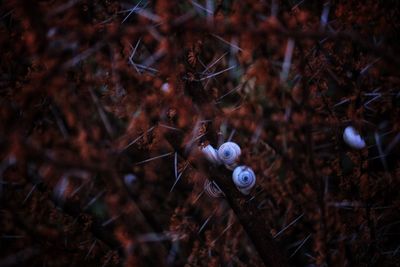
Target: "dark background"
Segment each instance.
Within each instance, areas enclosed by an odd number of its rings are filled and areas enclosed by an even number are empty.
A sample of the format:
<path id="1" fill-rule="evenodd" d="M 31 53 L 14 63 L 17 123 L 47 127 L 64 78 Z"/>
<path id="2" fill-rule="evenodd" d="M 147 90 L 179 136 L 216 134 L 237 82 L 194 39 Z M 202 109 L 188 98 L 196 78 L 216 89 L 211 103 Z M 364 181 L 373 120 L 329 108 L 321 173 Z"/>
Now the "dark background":
<path id="1" fill-rule="evenodd" d="M 400 266 L 400 164 L 399 159 L 400 111 L 400 14 L 398 1 L 214 1 L 74 1 L 10 1 L 0 2 L 0 266 L 263 266 Z M 258 180 L 249 196 L 242 196 L 232 184 L 229 171 L 206 162 L 196 148 L 209 143 L 216 147 L 229 138 L 242 147 L 241 163 L 252 167 Z M 346 145 L 342 137 L 344 127 L 355 126 L 368 145 L 357 151 Z M 225 194 L 225 198 L 213 198 L 204 193 L 205 179 L 215 180 Z"/>

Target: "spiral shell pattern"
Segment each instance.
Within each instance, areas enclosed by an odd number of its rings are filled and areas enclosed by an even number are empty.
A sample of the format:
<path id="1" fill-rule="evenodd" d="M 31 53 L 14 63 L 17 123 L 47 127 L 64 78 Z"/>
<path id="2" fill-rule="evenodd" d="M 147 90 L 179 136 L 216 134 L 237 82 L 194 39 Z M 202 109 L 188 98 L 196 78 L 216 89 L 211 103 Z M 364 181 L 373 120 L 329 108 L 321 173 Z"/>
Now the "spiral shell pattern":
<path id="1" fill-rule="evenodd" d="M 242 165 L 235 168 L 232 174 L 232 178 L 234 183 L 240 192 L 241 192 L 247 196 L 250 192 L 251 188 L 255 185 L 256 181 L 256 177 L 254 172 L 250 167 Z"/>
<path id="2" fill-rule="evenodd" d="M 241 153 L 241 149 L 240 148 L 236 143 L 232 142 L 226 142 L 221 145 L 218 150 L 218 156 L 221 161 L 225 164 L 228 169 L 230 169 L 235 166 L 235 165 L 238 160 Z"/>
<path id="3" fill-rule="evenodd" d="M 208 196 L 215 198 L 223 197 L 225 195 L 215 182 L 211 181 L 207 179 L 204 184 L 204 190 Z"/>

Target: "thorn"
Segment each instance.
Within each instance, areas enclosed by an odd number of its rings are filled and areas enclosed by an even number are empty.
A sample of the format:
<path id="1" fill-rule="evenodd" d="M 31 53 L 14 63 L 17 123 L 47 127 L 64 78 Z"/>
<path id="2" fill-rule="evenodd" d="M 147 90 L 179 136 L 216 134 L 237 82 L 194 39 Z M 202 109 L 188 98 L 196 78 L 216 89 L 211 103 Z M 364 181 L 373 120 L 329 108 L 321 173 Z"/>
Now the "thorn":
<path id="1" fill-rule="evenodd" d="M 83 60 L 84 60 L 90 56 L 95 52 L 99 50 L 104 44 L 103 42 L 100 42 L 95 45 L 95 46 L 84 51 L 73 58 L 64 63 L 62 67 L 63 69 L 67 69 L 74 66 Z"/>
<path id="2" fill-rule="evenodd" d="M 260 123 L 257 127 L 252 136 L 251 141 L 252 144 L 256 144 L 260 138 L 263 128 L 263 123 Z"/>
<path id="3" fill-rule="evenodd" d="M 140 235 L 137 237 L 137 241 L 140 242 L 158 242 L 172 239 L 172 237 L 168 235 L 169 232 L 165 233 L 148 233 Z"/>
<path id="4" fill-rule="evenodd" d="M 376 93 L 376 94 L 373 98 L 368 101 L 364 103 L 364 107 L 370 110 L 374 111 L 374 109 L 370 108 L 369 105 L 370 103 L 378 99 L 382 96 L 381 93 Z"/>
<path id="5" fill-rule="evenodd" d="M 169 126 L 161 123 L 157 124 L 161 127 L 172 130 L 179 131 L 183 131 L 180 129 L 175 127 Z"/>
<path id="6" fill-rule="evenodd" d="M 383 153 L 383 149 L 381 143 L 380 137 L 378 133 L 376 131 L 374 135 L 377 146 L 379 153 L 382 164 L 386 172 L 387 170 L 388 172 L 388 168 L 385 157 L 387 156 Z"/>
<path id="7" fill-rule="evenodd" d="M 135 163 L 135 165 L 138 165 L 152 161 L 156 159 L 157 159 L 169 156 L 170 155 L 174 153 L 172 152 L 168 152 L 170 153 L 167 153 L 157 156 L 151 158 Z"/>
<path id="8" fill-rule="evenodd" d="M 304 2 L 306 0 L 301 0 L 300 2 L 293 6 L 291 10 L 293 11 L 294 10 Z"/>
<path id="9" fill-rule="evenodd" d="M 146 68 L 147 68 L 152 65 L 157 61 L 163 57 L 166 54 L 165 51 L 160 51 L 162 50 L 155 52 L 154 54 L 150 56 L 144 61 L 142 65 Z"/>
<path id="10" fill-rule="evenodd" d="M 300 249 L 307 241 L 311 236 L 311 234 L 309 234 L 297 248 L 290 256 L 289 258 L 293 257 Z"/>
<path id="11" fill-rule="evenodd" d="M 12 14 L 15 10 L 13 9 L 7 12 L 3 15 L 0 17 L 0 20 L 2 20 L 7 17 L 7 16 Z"/>
<path id="12" fill-rule="evenodd" d="M 37 184 L 33 185 L 31 189 L 22 203 L 22 204 L 26 204 L 25 203 L 29 198 L 34 190 L 36 189 L 36 185 Z"/>
<path id="13" fill-rule="evenodd" d="M 194 6 L 206 12 L 207 13 L 209 14 L 207 15 L 213 15 L 213 11 L 210 10 L 204 7 L 198 3 L 192 0 L 191 2 L 193 5 Z"/>
<path id="14" fill-rule="evenodd" d="M 118 215 L 113 217 L 102 223 L 102 227 L 104 227 L 108 225 L 118 219 L 121 215 L 121 214 Z"/>
<path id="15" fill-rule="evenodd" d="M 136 4 L 136 6 L 131 9 L 129 9 L 122 12 L 128 12 L 129 10 L 129 13 L 124 19 L 121 23 L 122 24 L 126 21 L 133 12 L 137 10 L 135 9 L 138 9 L 138 6 L 141 4 L 142 0 L 140 1 Z M 147 6 L 147 4 L 143 7 L 143 8 Z"/>
<path id="16" fill-rule="evenodd" d="M 180 179 L 183 173 L 186 169 L 188 167 L 189 163 L 186 163 L 186 164 L 183 169 L 179 174 L 175 180 L 175 181 L 170 190 L 170 194 L 171 193 Z"/>
<path id="17" fill-rule="evenodd" d="M 339 102 L 333 106 L 334 108 L 341 105 L 350 101 L 350 99 L 348 98 L 345 99 Z"/>
<path id="18" fill-rule="evenodd" d="M 304 253 L 304 255 L 313 260 L 316 261 L 317 259 L 308 253 Z"/>
<path id="19" fill-rule="evenodd" d="M 65 139 L 67 139 L 69 137 L 66 126 L 65 125 L 63 121 L 59 115 L 57 111 L 53 105 L 50 105 L 50 109 L 52 113 L 56 120 L 57 125 L 60 131 L 64 138 Z"/>
<path id="20" fill-rule="evenodd" d="M 210 11 L 212 10 L 212 13 L 208 13 L 208 20 L 211 21 L 212 21 L 214 13 L 214 1 L 212 0 L 206 0 L 206 6 L 207 10 L 211 10 Z"/>
<path id="21" fill-rule="evenodd" d="M 194 205 L 201 197 L 204 193 L 205 192 L 204 189 L 202 191 L 196 198 L 193 202 Z"/>
<path id="22" fill-rule="evenodd" d="M 86 183 L 82 183 L 78 188 L 77 186 L 77 190 L 76 188 L 71 194 L 70 197 L 72 197 L 76 194 L 82 189 L 85 184 L 86 186 Z"/>
<path id="23" fill-rule="evenodd" d="M 213 216 L 215 211 L 205 220 L 205 221 L 202 225 L 198 231 L 198 234 L 200 234 L 204 228 L 205 228 L 209 221 L 212 217 Z"/>
<path id="24" fill-rule="evenodd" d="M 163 38 L 163 36 L 159 33 L 155 27 L 156 26 L 149 26 L 148 31 L 154 38 L 156 40 L 159 42 L 161 42 Z"/>
<path id="25" fill-rule="evenodd" d="M 129 63 L 133 66 L 138 74 L 141 74 L 141 72 L 138 68 L 134 61 L 130 59 L 129 58 Z"/>
<path id="26" fill-rule="evenodd" d="M 315 151 L 321 149 L 327 148 L 332 146 L 334 144 L 332 143 L 325 143 L 327 144 L 317 145 L 319 146 L 314 146 L 313 148 Z"/>
<path id="27" fill-rule="evenodd" d="M 138 73 L 141 74 L 141 73 L 138 68 L 134 61 L 133 62 L 133 58 L 136 53 L 138 47 L 141 41 L 141 39 L 139 39 L 134 48 L 133 48 L 131 44 L 129 44 L 132 50 L 131 54 L 128 59 L 129 63 L 133 66 Z"/>
<path id="28" fill-rule="evenodd" d="M 220 61 L 223 57 L 227 55 L 228 54 L 227 52 L 225 53 L 212 63 L 207 67 L 206 68 L 201 74 L 203 75 L 211 68 Z"/>
<path id="29" fill-rule="evenodd" d="M 121 150 L 121 152 L 125 150 L 130 147 L 130 146 L 134 144 L 144 136 L 152 131 L 155 127 L 156 126 L 153 126 L 144 133 L 135 139 L 127 145 Z"/>
<path id="30" fill-rule="evenodd" d="M 133 59 L 133 58 L 136 53 L 138 47 L 141 41 L 141 37 L 137 42 L 134 48 L 133 48 L 131 44 L 129 44 L 131 47 L 133 51 L 132 52 L 130 56 L 129 57 L 130 60 Z"/>
<path id="31" fill-rule="evenodd" d="M 236 65 L 231 67 L 230 67 L 220 71 L 207 76 L 200 79 L 200 81 L 202 81 L 213 77 L 221 74 L 232 69 L 237 67 Z"/>
<path id="32" fill-rule="evenodd" d="M 225 94 L 218 98 L 217 101 L 217 102 L 221 102 L 219 101 L 221 100 L 225 97 L 234 92 L 243 87 L 242 85 L 238 85 L 238 86 L 232 89 Z"/>
<path id="33" fill-rule="evenodd" d="M 103 190 L 90 200 L 88 204 L 82 209 L 85 210 L 86 210 L 98 200 L 105 192 L 104 190 Z"/>
<path id="34" fill-rule="evenodd" d="M 192 10 L 190 10 L 184 14 L 180 16 L 175 19 L 174 20 L 172 24 L 176 26 L 178 26 L 185 23 L 186 22 L 191 19 L 195 16 L 195 12 Z"/>
<path id="35" fill-rule="evenodd" d="M 218 39 L 231 47 L 232 47 L 240 51 L 243 51 L 243 49 L 242 49 L 238 46 L 227 41 L 221 37 L 215 34 L 210 34 L 214 37 Z"/>
<path id="36" fill-rule="evenodd" d="M 84 259 L 86 260 L 94 248 L 97 242 L 97 240 L 96 238 L 89 249 L 88 253 L 87 254 Z"/>
<path id="37" fill-rule="evenodd" d="M 227 141 L 228 142 L 230 142 L 232 139 L 236 131 L 236 129 L 233 129 L 231 132 L 231 133 Z"/>
<path id="38" fill-rule="evenodd" d="M 280 77 L 282 82 L 286 80 L 289 74 L 293 52 L 295 43 L 293 39 L 290 38 L 288 41 L 285 54 L 283 66 L 282 64 L 282 71 Z"/>
<path id="39" fill-rule="evenodd" d="M 369 69 L 371 66 L 372 66 L 382 58 L 378 58 L 376 59 L 371 63 L 369 64 L 360 71 L 360 75 L 362 75 L 366 74 L 366 73 Z"/>
<path id="40" fill-rule="evenodd" d="M 175 152 L 174 157 L 174 168 L 175 178 L 176 180 L 178 176 L 177 171 L 177 164 L 178 160 L 177 155 L 178 157 L 177 152 Z"/>
<path id="41" fill-rule="evenodd" d="M 109 263 L 112 258 L 110 255 L 105 262 L 104 260 L 104 264 L 101 266 L 104 267 Z"/>
<path id="42" fill-rule="evenodd" d="M 108 118 L 105 113 L 98 98 L 94 92 L 92 88 L 89 88 L 89 91 L 91 95 L 93 101 L 96 107 L 100 117 L 103 123 L 106 130 L 110 137 L 113 137 L 114 133 L 114 132 L 108 119 Z"/>
<path id="43" fill-rule="evenodd" d="M 185 146 L 185 154 L 191 149 L 194 142 L 195 137 L 198 133 L 200 126 L 201 122 L 198 118 L 193 129 L 191 133 L 191 139 Z"/>
<path id="44" fill-rule="evenodd" d="M 303 213 L 299 216 L 289 224 L 281 230 L 276 234 L 273 237 L 273 239 L 275 239 L 290 227 L 294 224 L 301 218 L 304 216 L 304 213 Z"/>
<path id="45" fill-rule="evenodd" d="M 383 157 L 385 157 L 389 154 L 384 154 L 374 157 L 368 158 L 367 160 L 371 161 L 372 160 L 379 159 Z"/>
<path id="46" fill-rule="evenodd" d="M 216 242 L 217 241 L 222 237 L 225 233 L 234 223 L 232 223 L 228 225 L 221 233 L 218 237 L 211 242 L 211 243 L 213 246 Z"/>
<path id="47" fill-rule="evenodd" d="M 81 0 L 71 0 L 67 2 L 63 4 L 62 4 L 58 7 L 51 11 L 48 16 L 51 17 L 65 11 L 66 10 L 71 8 Z"/>
<path id="48" fill-rule="evenodd" d="M 140 8 L 136 10 L 134 10 L 134 12 L 141 16 L 142 16 L 151 20 L 158 23 L 159 22 L 161 21 L 161 18 L 158 16 L 154 14 L 149 11 L 144 9 L 144 7 L 142 8 Z"/>

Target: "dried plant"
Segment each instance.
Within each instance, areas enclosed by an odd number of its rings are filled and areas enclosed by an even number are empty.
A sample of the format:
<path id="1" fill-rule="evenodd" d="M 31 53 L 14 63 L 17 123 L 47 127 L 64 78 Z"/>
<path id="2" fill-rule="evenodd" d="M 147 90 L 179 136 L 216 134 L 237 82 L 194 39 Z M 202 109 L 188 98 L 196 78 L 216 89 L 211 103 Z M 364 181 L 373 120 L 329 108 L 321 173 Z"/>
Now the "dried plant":
<path id="1" fill-rule="evenodd" d="M 396 1 L 220 1 L 147 1 L 33 1 L 12 0 L 1 2 L 0 15 L 0 204 L 0 266 L 337 266 L 400 266 L 400 194 L 400 78 L 400 9 Z M 249 195 L 242 195 L 233 184 L 230 171 L 224 167 L 209 164 L 198 148 L 210 144 L 216 148 L 229 139 L 241 146 L 240 164 L 252 167 L 258 180 Z M 366 147 L 356 150 L 343 142 L 343 130 L 350 125 L 365 139 Z M 206 192 L 212 184 L 216 199 Z"/>

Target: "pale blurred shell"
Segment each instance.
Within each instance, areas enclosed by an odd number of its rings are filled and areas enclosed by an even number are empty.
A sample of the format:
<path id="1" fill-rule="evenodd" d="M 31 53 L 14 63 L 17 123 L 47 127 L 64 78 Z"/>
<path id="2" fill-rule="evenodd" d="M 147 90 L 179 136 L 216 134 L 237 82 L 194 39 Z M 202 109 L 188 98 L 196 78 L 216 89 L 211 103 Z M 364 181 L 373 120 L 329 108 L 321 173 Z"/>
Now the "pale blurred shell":
<path id="1" fill-rule="evenodd" d="M 345 128 L 343 135 L 344 142 L 351 147 L 355 149 L 361 149 L 365 147 L 366 145 L 365 141 L 364 140 L 353 126 L 349 126 Z"/>

